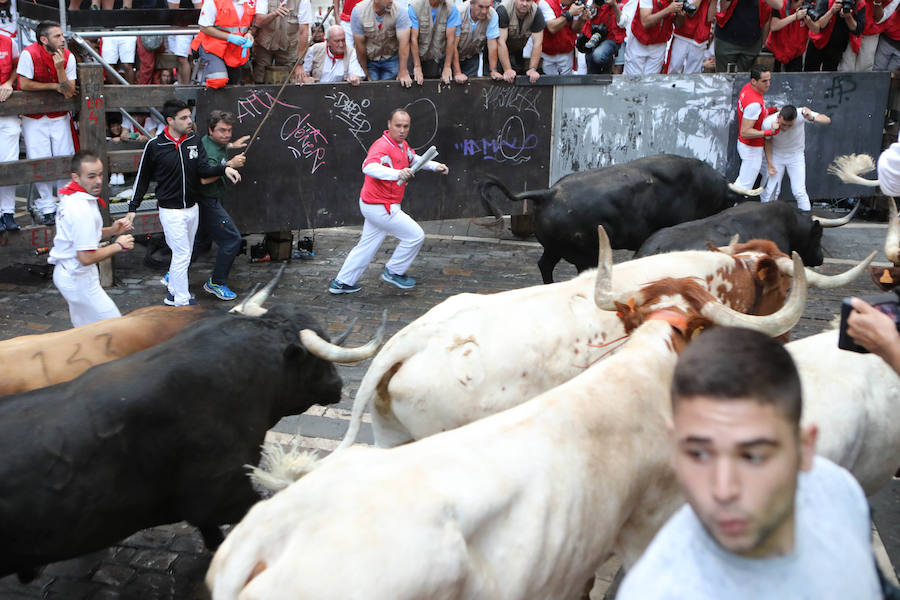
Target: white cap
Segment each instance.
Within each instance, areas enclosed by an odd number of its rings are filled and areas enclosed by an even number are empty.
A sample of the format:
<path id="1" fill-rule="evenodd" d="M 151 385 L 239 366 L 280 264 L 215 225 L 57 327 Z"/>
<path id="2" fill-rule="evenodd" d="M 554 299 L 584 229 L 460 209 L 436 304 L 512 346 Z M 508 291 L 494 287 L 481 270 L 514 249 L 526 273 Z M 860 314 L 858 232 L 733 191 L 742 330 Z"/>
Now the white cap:
<path id="1" fill-rule="evenodd" d="M 885 195 L 892 196 L 900 196 L 900 143 L 894 143 L 886 150 L 881 155 L 878 160 L 877 167 L 877 172 L 880 189 Z"/>

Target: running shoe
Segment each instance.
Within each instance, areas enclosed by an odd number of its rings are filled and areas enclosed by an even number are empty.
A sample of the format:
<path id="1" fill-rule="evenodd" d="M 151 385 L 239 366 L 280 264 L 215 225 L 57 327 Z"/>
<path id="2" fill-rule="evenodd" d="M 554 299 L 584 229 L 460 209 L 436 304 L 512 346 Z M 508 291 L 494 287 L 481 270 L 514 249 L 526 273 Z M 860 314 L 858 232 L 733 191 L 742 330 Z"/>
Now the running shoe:
<path id="1" fill-rule="evenodd" d="M 224 301 L 228 301 L 233 300 L 237 297 L 236 293 L 229 289 L 227 285 L 222 284 L 222 285 L 213 283 L 210 278 L 203 286 L 203 289 L 209 293 Z"/>
<path id="2" fill-rule="evenodd" d="M 358 285 L 351 285 L 342 283 L 336 280 L 331 280 L 328 291 L 333 294 L 344 294 L 359 292 L 362 288 Z"/>
<path id="3" fill-rule="evenodd" d="M 412 278 L 404 275 L 400 275 L 392 273 L 385 267 L 381 275 L 382 280 L 402 289 L 411 289 L 416 285 L 416 281 Z"/>

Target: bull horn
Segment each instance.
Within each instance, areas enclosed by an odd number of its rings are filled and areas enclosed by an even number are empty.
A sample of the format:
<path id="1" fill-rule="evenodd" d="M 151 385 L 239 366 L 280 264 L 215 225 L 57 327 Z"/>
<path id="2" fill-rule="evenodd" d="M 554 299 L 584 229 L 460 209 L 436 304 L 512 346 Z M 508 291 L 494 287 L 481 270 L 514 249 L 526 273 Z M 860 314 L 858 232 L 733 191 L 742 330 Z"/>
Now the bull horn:
<path id="1" fill-rule="evenodd" d="M 599 247 L 598 248 L 598 263 L 596 275 L 595 290 L 594 300 L 596 305 L 603 310 L 613 306 L 612 277 L 612 271 L 613 261 L 611 245 L 608 237 L 603 226 L 597 226 Z"/>
<path id="2" fill-rule="evenodd" d="M 737 186 L 733 183 L 728 183 L 728 187 L 733 191 L 739 194 L 749 196 L 759 196 L 764 189 L 762 186 L 760 187 L 748 190 Z"/>
<path id="3" fill-rule="evenodd" d="M 331 362 L 342 364 L 353 364 L 373 356 L 377 351 L 383 339 L 387 316 L 387 310 L 384 310 L 382 322 L 374 338 L 363 346 L 356 348 L 343 348 L 323 339 L 314 331 L 310 329 L 304 329 L 299 334 L 300 340 L 310 353 L 318 357 Z"/>
<path id="4" fill-rule="evenodd" d="M 880 185 L 878 178 L 873 180 L 862 178 L 861 174 L 870 172 L 875 169 L 875 163 L 873 158 L 866 154 L 851 154 L 836 157 L 827 169 L 827 172 L 836 176 L 845 183 L 861 185 L 871 187 L 876 187 Z"/>
<path id="5" fill-rule="evenodd" d="M 831 289 L 844 286 L 855 280 L 866 269 L 877 253 L 877 251 L 872 251 L 868 256 L 858 264 L 843 273 L 832 276 L 824 275 L 804 266 L 805 276 L 809 286 L 821 289 Z M 793 277 L 795 272 L 794 265 L 791 260 L 786 257 L 780 257 L 775 260 L 780 272 Z"/>
<path id="6" fill-rule="evenodd" d="M 850 213 L 840 218 L 831 219 L 813 216 L 812 219 L 820 223 L 823 228 L 838 227 L 849 223 L 855 215 L 861 204 L 861 200 L 857 200 L 857 201 Z"/>
<path id="7" fill-rule="evenodd" d="M 798 276 L 794 277 L 790 297 L 781 309 L 774 314 L 762 316 L 745 314 L 730 308 L 718 301 L 708 302 L 701 310 L 701 314 L 721 326 L 730 326 L 750 328 L 774 337 L 781 335 L 791 330 L 799 320 L 805 307 L 807 295 L 807 283 L 802 262 L 798 254 L 793 252 L 793 264 Z"/>
<path id="8" fill-rule="evenodd" d="M 260 284 L 256 283 L 252 289 L 249 295 L 238 305 L 229 310 L 229 313 L 244 314 L 244 310 L 247 303 L 249 299 L 258 289 Z"/>
<path id="9" fill-rule="evenodd" d="M 900 264 L 900 234 L 900 223 L 898 223 L 898 211 L 894 197 L 889 197 L 888 229 L 885 240 L 884 252 L 887 258 L 892 264 L 896 265 Z"/>
<path id="10" fill-rule="evenodd" d="M 335 338 L 333 344 L 338 346 L 342 346 L 351 332 L 358 320 L 358 318 L 354 318 L 351 322 L 347 329 Z"/>
<path id="11" fill-rule="evenodd" d="M 282 264 L 275 276 L 259 291 L 251 295 L 245 302 L 243 308 L 243 315 L 255 317 L 262 316 L 269 310 L 263 307 L 263 305 L 270 295 L 280 280 L 287 265 Z"/>

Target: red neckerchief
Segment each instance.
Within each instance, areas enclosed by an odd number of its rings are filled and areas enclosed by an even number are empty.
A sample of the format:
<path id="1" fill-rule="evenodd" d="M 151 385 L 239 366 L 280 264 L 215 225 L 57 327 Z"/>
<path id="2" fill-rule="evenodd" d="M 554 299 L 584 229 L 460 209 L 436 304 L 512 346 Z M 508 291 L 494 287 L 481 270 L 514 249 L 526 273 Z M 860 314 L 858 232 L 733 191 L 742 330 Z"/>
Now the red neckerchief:
<path id="1" fill-rule="evenodd" d="M 91 195 L 79 184 L 72 179 L 69 183 L 62 188 L 58 190 L 58 195 L 69 195 L 73 194 L 77 192 L 82 192 L 86 194 Z M 107 206 L 106 202 L 101 198 L 97 195 L 96 199 L 101 205 L 104 209 Z"/>
<path id="2" fill-rule="evenodd" d="M 332 54 L 327 44 L 326 45 L 326 55 L 331 59 L 333 63 L 336 63 L 338 59 L 343 59 L 345 55 L 343 54 L 338 55 L 336 54 Z"/>
<path id="3" fill-rule="evenodd" d="M 177 139 L 172 137 L 169 132 L 169 126 L 167 125 L 164 129 L 164 134 L 166 138 L 170 140 L 176 144 L 176 148 L 180 148 L 180 144 L 185 140 L 188 134 L 184 134 L 184 135 Z"/>

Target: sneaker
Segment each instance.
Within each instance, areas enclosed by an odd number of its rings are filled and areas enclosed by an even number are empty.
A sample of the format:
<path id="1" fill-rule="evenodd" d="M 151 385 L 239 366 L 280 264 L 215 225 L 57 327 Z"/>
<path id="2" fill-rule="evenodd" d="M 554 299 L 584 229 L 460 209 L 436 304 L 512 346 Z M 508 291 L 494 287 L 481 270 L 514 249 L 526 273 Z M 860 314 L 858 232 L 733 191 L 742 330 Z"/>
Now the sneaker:
<path id="1" fill-rule="evenodd" d="M 315 258 L 315 253 L 305 249 L 295 249 L 292 254 L 292 258 L 297 259 L 306 260 L 310 260 Z"/>
<path id="2" fill-rule="evenodd" d="M 42 225 L 47 226 L 55 226 L 55 212 L 50 213 L 42 214 Z"/>
<path id="3" fill-rule="evenodd" d="M 402 289 L 411 289 L 416 285 L 416 281 L 412 278 L 404 275 L 399 275 L 392 273 L 385 267 L 381 275 L 382 280 Z"/>
<path id="4" fill-rule="evenodd" d="M 0 219 L 5 227 L 6 231 L 18 231 L 20 228 L 16 222 L 13 213 L 4 213 Z"/>
<path id="5" fill-rule="evenodd" d="M 176 306 L 175 301 L 173 294 L 168 293 L 164 300 L 164 304 L 170 306 Z M 198 302 L 194 299 L 193 294 L 188 302 L 189 307 L 190 306 L 198 305 Z"/>
<path id="6" fill-rule="evenodd" d="M 204 290 L 222 300 L 227 301 L 234 300 L 237 296 L 237 294 L 228 288 L 227 285 L 213 283 L 210 278 L 203 286 Z"/>
<path id="7" fill-rule="evenodd" d="M 161 284 L 167 287 L 169 283 L 169 272 L 166 272 L 166 273 L 159 281 Z"/>
<path id="8" fill-rule="evenodd" d="M 328 291 L 333 294 L 344 294 L 359 292 L 362 288 L 358 285 L 350 285 L 342 283 L 336 280 L 331 280 Z"/>

